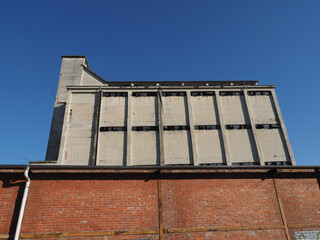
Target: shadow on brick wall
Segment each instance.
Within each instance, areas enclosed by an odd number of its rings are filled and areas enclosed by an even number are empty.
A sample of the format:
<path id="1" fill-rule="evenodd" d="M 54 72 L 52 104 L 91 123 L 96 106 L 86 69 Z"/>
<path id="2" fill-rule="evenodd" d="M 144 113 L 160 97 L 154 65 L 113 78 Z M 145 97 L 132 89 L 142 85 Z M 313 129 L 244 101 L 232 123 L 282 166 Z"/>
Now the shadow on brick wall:
<path id="1" fill-rule="evenodd" d="M 12 214 L 10 223 L 9 232 L 9 239 L 13 239 L 15 232 L 18 220 L 21 205 L 22 201 L 23 194 L 25 187 L 25 180 L 22 180 L 18 178 L 14 175 L 5 175 L 7 174 L 0 176 L 0 181 L 2 181 L 1 187 L 3 188 L 7 188 L 18 187 L 18 190 L 17 195 L 12 195 L 12 197 L 10 200 L 14 202 L 13 214 Z"/>

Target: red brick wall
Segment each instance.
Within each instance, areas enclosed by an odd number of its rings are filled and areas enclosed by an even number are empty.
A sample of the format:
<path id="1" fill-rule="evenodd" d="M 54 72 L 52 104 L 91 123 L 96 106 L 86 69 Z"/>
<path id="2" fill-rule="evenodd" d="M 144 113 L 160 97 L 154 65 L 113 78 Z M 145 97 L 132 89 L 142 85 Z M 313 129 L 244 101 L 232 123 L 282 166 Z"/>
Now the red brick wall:
<path id="1" fill-rule="evenodd" d="M 280 191 L 282 202 L 283 200 L 285 214 L 289 224 L 320 224 L 320 194 L 318 182 L 316 178 L 308 178 L 306 179 L 282 179 L 278 180 L 279 191 Z"/>
<path id="2" fill-rule="evenodd" d="M 241 173 L 231 172 L 227 173 L 162 174 L 160 182 L 163 215 L 159 216 L 160 204 L 158 200 L 158 182 L 159 175 L 151 174 L 102 174 L 92 175 L 86 173 L 76 174 L 51 174 L 31 173 L 31 183 L 22 226 L 22 237 L 26 238 L 43 237 L 47 239 L 71 239 L 122 240 L 126 239 L 155 240 L 159 239 L 159 218 L 160 216 L 163 224 L 163 239 L 265 239 L 286 239 L 285 231 L 275 189 L 271 175 L 266 173 Z M 292 240 L 295 231 L 312 230 L 320 230 L 320 195 L 319 180 L 314 173 L 297 172 L 290 175 L 280 174 L 276 177 L 279 193 Z M 1 184 L 0 191 L 0 238 L 13 233 L 24 187 L 24 183 L 11 175 L 0 175 Z M 60 238 L 54 234 L 62 234 Z M 90 234 L 97 235 L 90 238 Z M 314 223 L 314 227 L 309 226 Z"/>
<path id="3" fill-rule="evenodd" d="M 0 234 L 7 234 L 12 233 L 15 227 L 17 220 L 17 216 L 13 213 L 16 213 L 20 205 L 21 199 L 21 194 L 19 195 L 18 193 L 22 193 L 24 188 L 24 181 L 19 180 L 19 175 L 9 174 L 0 174 L 0 185 L 1 183 L 0 192 Z M 23 176 L 20 176 L 20 180 L 21 178 Z"/>
<path id="4" fill-rule="evenodd" d="M 87 180 L 83 181 L 79 180 L 36 180 L 31 183 L 22 229 L 22 233 L 45 232 L 71 232 L 111 230 L 138 230 L 142 229 L 157 230 L 158 226 L 158 206 L 156 181 L 132 180 Z"/>
<path id="5" fill-rule="evenodd" d="M 277 225 L 282 224 L 281 218 L 273 186 L 272 180 L 268 179 L 264 180 L 258 179 L 242 179 L 238 181 L 234 179 L 190 179 L 186 180 L 166 180 L 162 181 L 164 217 L 164 228 L 195 228 L 204 227 L 252 225 Z"/>

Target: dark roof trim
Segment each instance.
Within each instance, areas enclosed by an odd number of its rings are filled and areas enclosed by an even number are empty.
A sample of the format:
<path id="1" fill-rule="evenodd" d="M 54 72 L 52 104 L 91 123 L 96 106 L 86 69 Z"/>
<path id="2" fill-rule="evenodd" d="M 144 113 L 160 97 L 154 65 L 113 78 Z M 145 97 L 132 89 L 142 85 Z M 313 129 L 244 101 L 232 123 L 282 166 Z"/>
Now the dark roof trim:
<path id="1" fill-rule="evenodd" d="M 212 86 L 246 86 L 244 85 L 250 86 L 254 86 L 258 85 L 258 80 L 244 80 L 246 81 L 240 80 L 208 81 L 108 81 L 96 73 L 91 70 L 87 67 L 83 65 L 82 66 L 83 68 L 91 74 L 93 75 L 100 80 L 104 82 L 110 86 L 122 86 L 120 87 L 130 86 L 133 84 L 137 86 L 151 86 L 155 85 L 164 86 L 201 86 L 205 85 Z"/>
<path id="2" fill-rule="evenodd" d="M 239 81 L 233 80 L 235 81 L 108 81 L 108 85 L 111 86 L 131 86 L 132 82 L 134 85 L 141 86 L 148 86 L 152 85 L 167 86 L 201 86 L 205 85 L 210 86 L 236 86 L 253 85 L 257 85 L 259 81 Z"/>
<path id="3" fill-rule="evenodd" d="M 102 170 L 161 170 L 170 170 L 174 171 L 185 170 L 189 170 L 191 171 L 215 169 L 236 170 L 242 170 L 246 169 L 255 170 L 273 170 L 277 169 L 278 170 L 295 169 L 299 170 L 300 169 L 320 169 L 320 165 L 300 166 L 293 165 L 279 166 L 129 166 L 131 167 L 125 166 L 95 166 L 73 165 L 29 165 L 31 170 L 33 169 L 54 170 L 77 170 L 85 172 L 87 170 L 97 171 Z M 0 165 L 0 171 L 6 169 L 25 169 L 28 165 L 4 165 Z"/>
<path id="4" fill-rule="evenodd" d="M 82 55 L 62 55 L 61 58 L 85 58 L 86 60 L 86 56 Z"/>

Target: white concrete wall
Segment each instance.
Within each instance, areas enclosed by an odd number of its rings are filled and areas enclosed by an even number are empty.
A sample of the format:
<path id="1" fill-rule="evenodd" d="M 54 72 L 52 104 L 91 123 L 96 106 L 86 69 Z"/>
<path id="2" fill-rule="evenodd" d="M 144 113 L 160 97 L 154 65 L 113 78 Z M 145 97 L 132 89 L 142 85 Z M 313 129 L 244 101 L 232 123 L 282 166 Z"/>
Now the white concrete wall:
<path id="1" fill-rule="evenodd" d="M 70 109 L 68 109 L 67 121 L 67 125 L 65 147 L 63 155 L 63 164 L 70 165 L 88 165 L 92 156 L 92 148 L 93 126 L 94 111 L 96 94 L 94 93 L 72 93 L 71 96 L 71 102 Z"/>
<path id="2" fill-rule="evenodd" d="M 110 86 L 102 79 L 86 67 L 86 58 L 77 58 L 67 57 L 63 59 L 56 103 L 56 107 L 62 107 L 59 114 L 55 109 L 49 142 L 47 160 L 57 156 L 58 164 L 87 165 L 91 164 L 112 166 L 171 165 L 233 164 L 244 163 L 266 164 L 272 162 L 295 162 L 273 87 L 252 86 L 245 88 L 232 86 L 221 89 L 214 87 L 199 88 L 174 86 L 163 89 L 155 85 L 149 89 L 144 86 L 138 87 L 133 84 L 129 86 Z M 229 129 L 231 125 L 241 126 L 240 129 Z M 67 92 L 66 85 L 72 85 Z M 99 98 L 99 91 L 103 92 Z"/>

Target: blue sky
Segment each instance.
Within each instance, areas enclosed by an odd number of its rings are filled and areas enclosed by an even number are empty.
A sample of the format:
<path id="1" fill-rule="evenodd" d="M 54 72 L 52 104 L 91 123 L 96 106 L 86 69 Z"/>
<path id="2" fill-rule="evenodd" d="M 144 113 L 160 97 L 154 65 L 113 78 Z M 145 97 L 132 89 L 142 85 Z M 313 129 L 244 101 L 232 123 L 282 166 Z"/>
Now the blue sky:
<path id="1" fill-rule="evenodd" d="M 13 1 L 1 1 L 0 14 L 0 50 L 1 90 L 0 147 L 1 153 L 0 164 L 25 164 L 29 161 L 44 161 L 54 104 L 52 93 L 56 94 L 62 55 L 86 55 L 91 69 L 108 80 L 121 81 L 175 80 L 179 81 L 214 80 L 260 80 L 259 85 L 277 85 L 276 91 L 296 160 L 299 165 L 320 165 L 320 130 L 319 126 L 320 112 L 319 108 L 320 100 L 320 0 L 261 1 L 249 0 L 207 1 L 174 1 L 131 0 L 125 1 Z"/>

